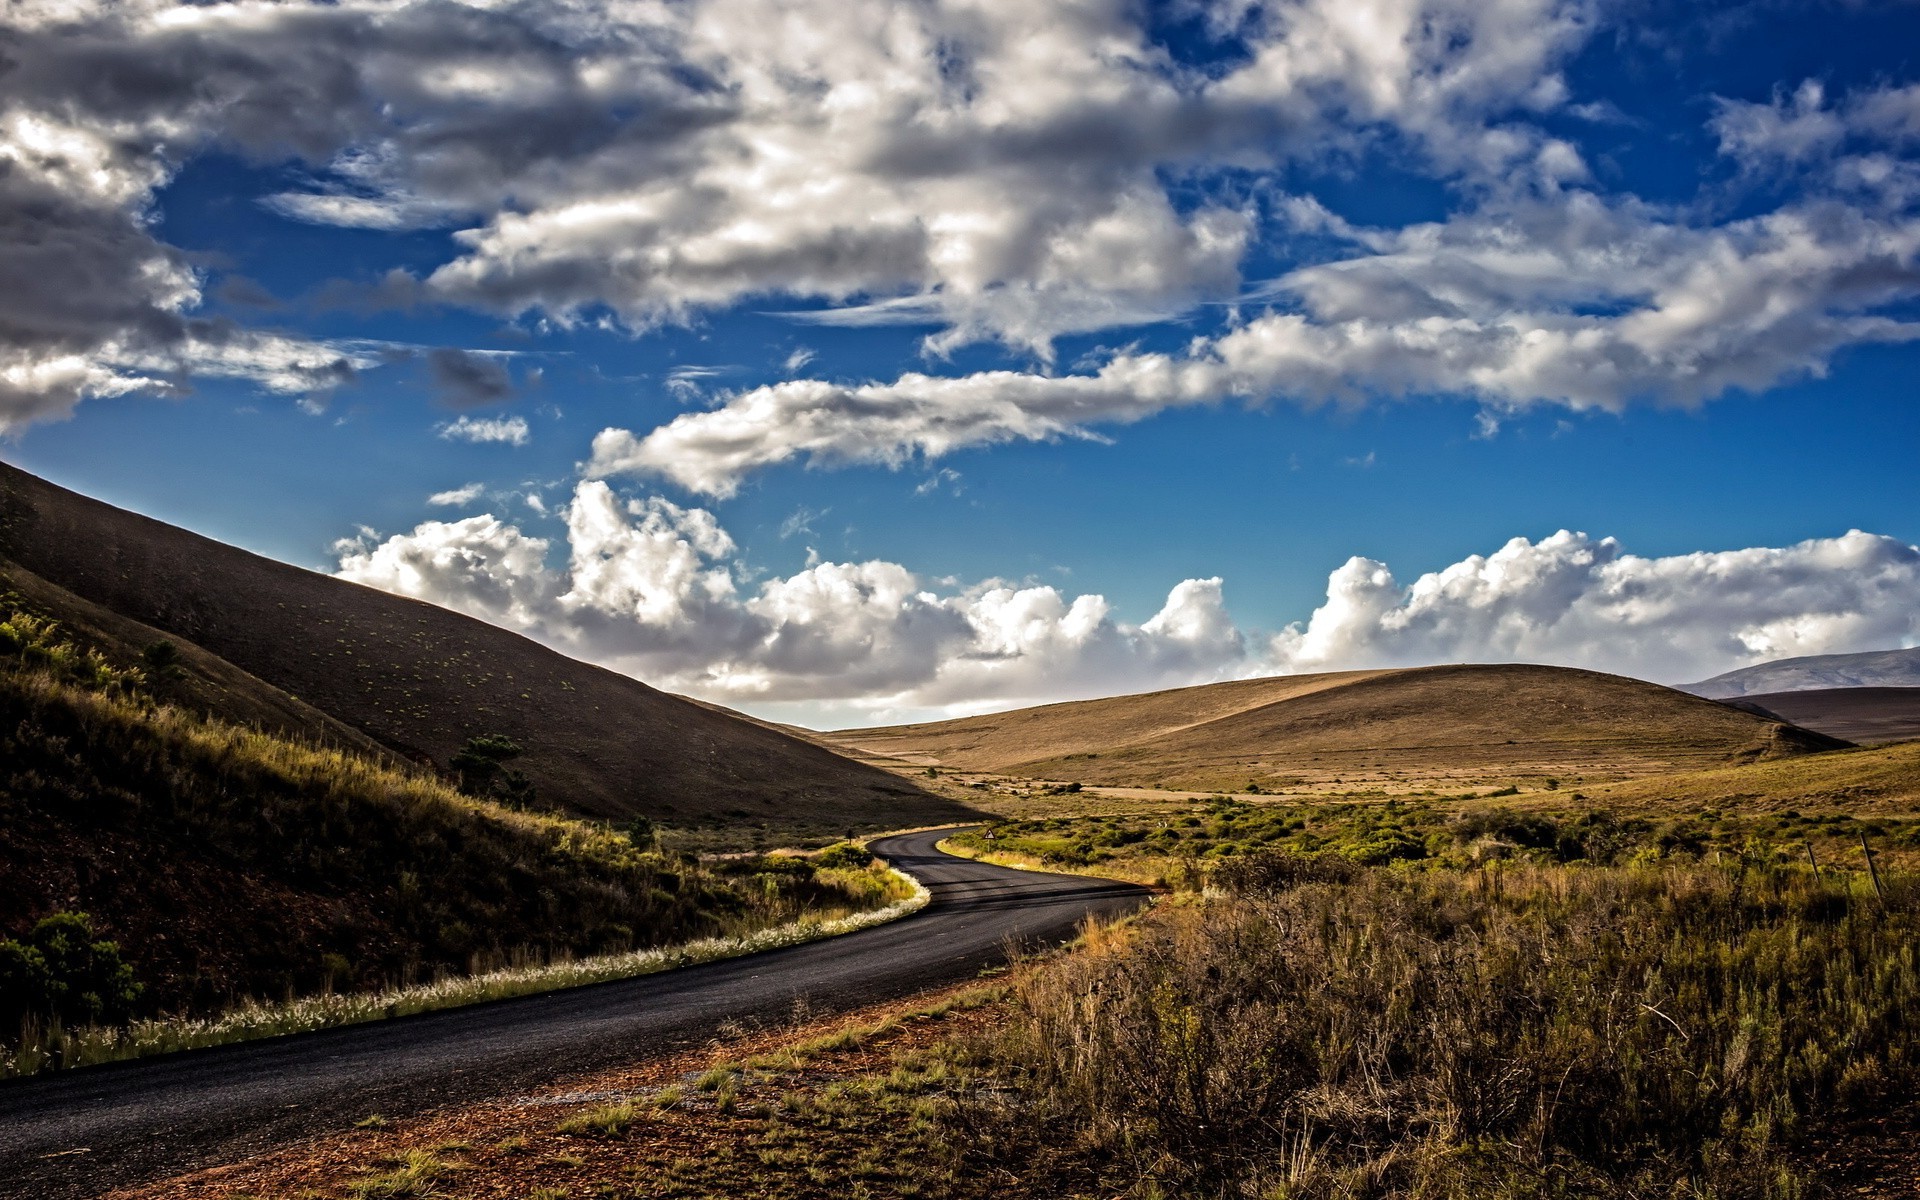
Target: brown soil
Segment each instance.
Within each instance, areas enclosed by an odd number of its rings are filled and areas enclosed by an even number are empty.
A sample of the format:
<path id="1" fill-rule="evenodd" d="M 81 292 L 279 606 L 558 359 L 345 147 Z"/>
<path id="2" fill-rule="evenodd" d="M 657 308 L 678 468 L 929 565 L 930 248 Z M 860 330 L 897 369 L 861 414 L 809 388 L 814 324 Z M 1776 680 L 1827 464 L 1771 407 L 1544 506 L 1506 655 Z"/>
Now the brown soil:
<path id="1" fill-rule="evenodd" d="M 920 1143 L 905 1112 L 875 1111 L 811 1130 L 796 1162 L 768 1163 L 768 1121 L 788 1094 L 817 1096 L 840 1083 L 890 1072 L 898 1056 L 979 1028 L 992 1017 L 991 1009 L 944 1007 L 978 985 L 964 985 L 822 1021 L 797 1017 L 785 1027 L 737 1030 L 706 1049 L 569 1080 L 535 1094 L 393 1121 L 369 1112 L 366 1127 L 339 1131 L 262 1156 L 111 1194 L 108 1200 L 242 1200 L 254 1197 L 343 1197 L 355 1182 L 376 1175 L 406 1151 L 426 1150 L 453 1167 L 434 1194 L 454 1194 L 466 1200 L 523 1200 L 531 1195 L 567 1196 L 808 1196 L 863 1193 L 824 1187 L 826 1179 L 876 1195 L 898 1194 L 887 1185 L 918 1172 Z M 845 1046 L 811 1055 L 797 1070 L 769 1071 L 746 1079 L 730 1112 L 696 1085 L 702 1073 L 849 1030 L 860 1035 Z M 631 1098 L 645 1111 L 623 1136 L 601 1137 L 562 1133 L 557 1128 L 566 1118 Z M 655 1109 L 650 1102 L 669 1086 L 681 1089 L 685 1097 L 671 1108 Z M 907 1162 L 872 1162 L 877 1147 L 906 1153 Z"/>

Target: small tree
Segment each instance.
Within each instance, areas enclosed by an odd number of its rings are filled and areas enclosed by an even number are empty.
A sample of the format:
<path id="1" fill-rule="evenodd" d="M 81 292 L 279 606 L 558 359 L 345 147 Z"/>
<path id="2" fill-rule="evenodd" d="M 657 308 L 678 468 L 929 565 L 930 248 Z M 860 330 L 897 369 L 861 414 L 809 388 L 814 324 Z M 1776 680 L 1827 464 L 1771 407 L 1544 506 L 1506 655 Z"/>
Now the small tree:
<path id="1" fill-rule="evenodd" d="M 524 774 L 508 768 L 504 765 L 524 752 L 519 745 L 503 735 L 484 734 L 469 739 L 461 751 L 451 757 L 450 764 L 456 773 L 460 790 L 470 795 L 494 799 L 518 807 L 532 805 L 536 790 Z"/>
<path id="2" fill-rule="evenodd" d="M 161 640 L 146 647 L 142 653 L 142 662 L 150 677 L 173 679 L 183 675 L 184 667 L 178 647 L 169 640 Z"/>
<path id="3" fill-rule="evenodd" d="M 0 1019 L 7 1029 L 16 1028 L 23 1018 L 55 1019 L 67 1025 L 124 1023 L 132 1014 L 133 1006 L 144 988 L 134 978 L 132 967 L 122 960 L 117 942 L 96 939 L 89 916 L 85 913 L 59 912 L 40 920 L 24 939 L 0 941 Z"/>
<path id="4" fill-rule="evenodd" d="M 635 848 L 644 851 L 655 850 L 658 845 L 658 833 L 653 821 L 645 816 L 636 816 L 626 821 L 615 824 L 614 828 L 626 837 Z"/>

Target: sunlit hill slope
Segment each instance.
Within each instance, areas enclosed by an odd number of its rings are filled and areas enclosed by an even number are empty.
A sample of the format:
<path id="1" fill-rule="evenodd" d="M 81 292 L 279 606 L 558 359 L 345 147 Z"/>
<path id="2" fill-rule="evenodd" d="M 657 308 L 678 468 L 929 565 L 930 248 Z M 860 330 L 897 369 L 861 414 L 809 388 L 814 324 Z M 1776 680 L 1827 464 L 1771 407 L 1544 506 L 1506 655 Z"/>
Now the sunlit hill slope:
<path id="1" fill-rule="evenodd" d="M 1323 784 L 1470 783 L 1534 778 L 1618 779 L 1713 767 L 1837 748 L 1845 742 L 1643 681 L 1567 668 L 1519 665 L 1470 665 L 1268 678 L 1048 706 L 929 724 L 841 731 L 826 736 L 850 751 L 895 759 L 905 764 L 1105 785 L 1206 790 L 1272 789 Z"/>

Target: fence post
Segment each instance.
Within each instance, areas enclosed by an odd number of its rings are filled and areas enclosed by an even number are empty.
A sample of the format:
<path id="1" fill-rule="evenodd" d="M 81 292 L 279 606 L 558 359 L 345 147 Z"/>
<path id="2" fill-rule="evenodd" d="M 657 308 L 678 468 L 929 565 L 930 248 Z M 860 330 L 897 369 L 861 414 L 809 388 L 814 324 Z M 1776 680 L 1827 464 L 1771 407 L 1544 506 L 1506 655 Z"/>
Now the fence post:
<path id="1" fill-rule="evenodd" d="M 1884 907 L 1884 891 L 1874 858 L 1874 854 L 1869 845 L 1865 832 L 1860 831 L 1860 840 L 1863 852 L 1867 865 L 1871 882 L 1877 898 Z"/>

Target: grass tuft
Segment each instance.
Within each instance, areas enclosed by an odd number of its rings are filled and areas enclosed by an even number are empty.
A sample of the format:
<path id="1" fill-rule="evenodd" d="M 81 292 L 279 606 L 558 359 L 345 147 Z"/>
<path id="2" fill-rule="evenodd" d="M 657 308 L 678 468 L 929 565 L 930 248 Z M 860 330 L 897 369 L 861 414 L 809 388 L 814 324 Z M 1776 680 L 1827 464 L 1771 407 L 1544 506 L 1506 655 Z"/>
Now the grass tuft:
<path id="1" fill-rule="evenodd" d="M 353 1182 L 348 1185 L 347 1194 L 354 1200 L 401 1200 L 408 1197 L 422 1197 L 432 1195 L 439 1180 L 456 1168 L 430 1151 L 411 1150 L 391 1160 L 389 1170 Z"/>
<path id="2" fill-rule="evenodd" d="M 642 1110 L 629 1100 L 605 1105 L 578 1113 L 562 1121 L 556 1131 L 566 1135 L 606 1138 L 621 1138 L 642 1114 Z"/>

